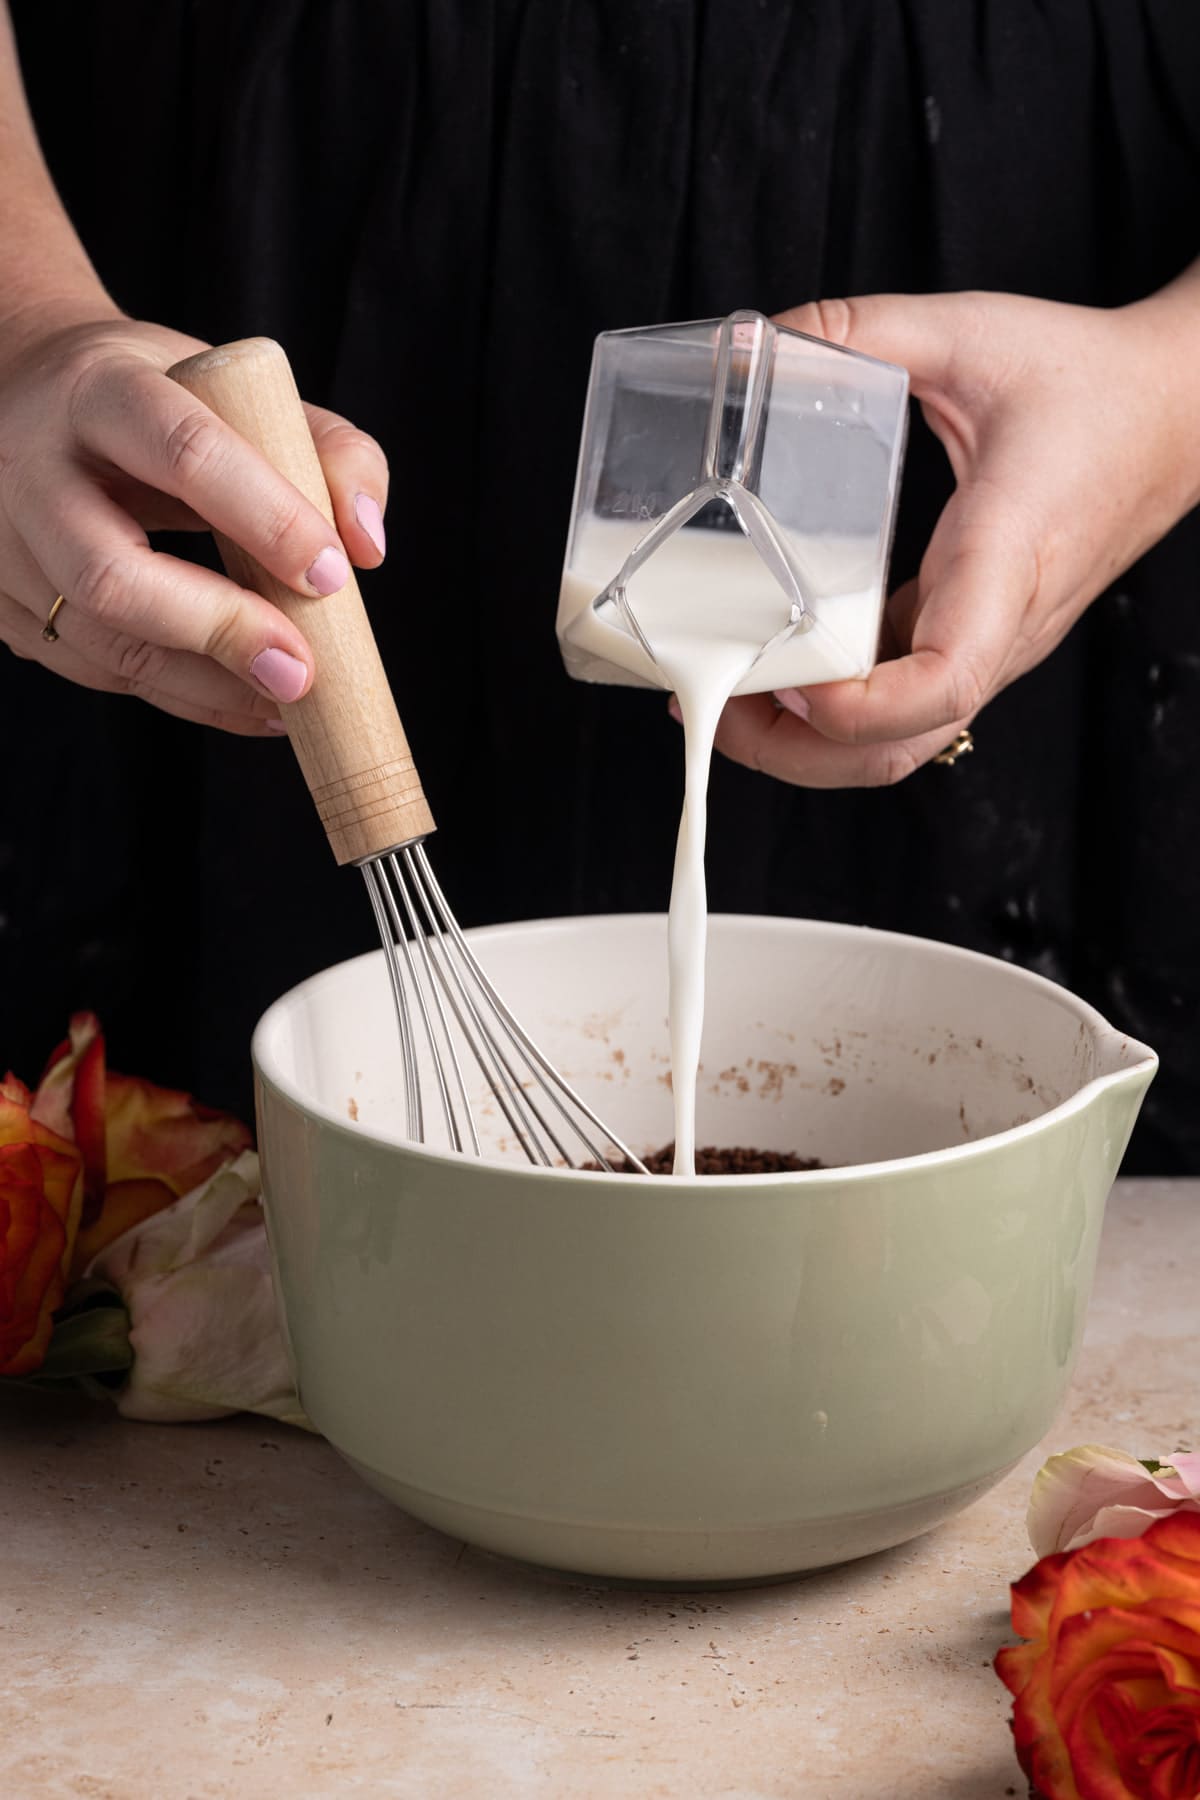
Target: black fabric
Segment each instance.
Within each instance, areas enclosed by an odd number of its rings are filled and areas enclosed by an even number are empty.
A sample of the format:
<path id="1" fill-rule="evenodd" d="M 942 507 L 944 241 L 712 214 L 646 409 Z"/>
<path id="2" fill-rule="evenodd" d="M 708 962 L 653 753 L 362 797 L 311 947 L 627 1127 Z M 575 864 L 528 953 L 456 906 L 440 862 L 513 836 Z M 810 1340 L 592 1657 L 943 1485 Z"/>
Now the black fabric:
<path id="1" fill-rule="evenodd" d="M 494 0 L 259 0 L 16 0 L 14 11 L 32 104 L 55 176 L 103 276 L 126 309 L 214 340 L 264 332 L 287 344 L 304 391 L 377 434 L 394 466 L 387 565 L 365 590 L 440 825 L 435 862 L 463 921 L 665 905 L 681 780 L 679 735 L 659 695 L 570 684 L 558 660 L 552 621 L 591 341 L 599 329 L 856 292 L 984 287 L 1107 305 L 1148 294 L 1200 250 L 1200 28 L 1189 0 Z M 1130 1167 L 1200 1172 L 1199 519 L 1193 515 L 1106 596 L 1046 664 L 986 708 L 974 758 L 883 792 L 808 794 L 719 761 L 712 782 L 710 897 L 713 908 L 807 914 L 901 928 L 1012 957 L 1069 984 L 1162 1053 Z M 202 733 L 135 704 L 85 693 L 5 656 L 0 674 L 7 775 L 0 840 L 2 1050 L 29 1074 L 77 1005 L 101 1011 L 115 1062 L 191 1088 L 213 1103 L 248 1105 L 247 1035 L 262 1006 L 318 965 L 371 946 L 375 926 L 353 876 L 335 871 L 286 747 Z M 893 575 L 912 574 L 950 481 L 941 448 L 915 427 Z"/>

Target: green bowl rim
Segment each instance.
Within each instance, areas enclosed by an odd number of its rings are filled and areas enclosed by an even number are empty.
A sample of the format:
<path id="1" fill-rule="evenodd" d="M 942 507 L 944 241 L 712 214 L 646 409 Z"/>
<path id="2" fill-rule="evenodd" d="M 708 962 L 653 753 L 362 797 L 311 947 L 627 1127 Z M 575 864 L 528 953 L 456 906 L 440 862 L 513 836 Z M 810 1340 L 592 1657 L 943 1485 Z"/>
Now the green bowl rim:
<path id="1" fill-rule="evenodd" d="M 1113 1027 L 1093 1006 L 1059 983 L 1015 963 L 936 939 L 832 921 L 793 919 L 786 915 L 710 914 L 710 923 L 732 924 L 744 929 L 769 929 L 782 924 L 797 931 L 910 945 L 924 952 L 1000 969 L 1077 1016 L 1098 1037 L 1118 1038 L 1137 1058 L 1126 1067 L 1096 1076 L 1057 1105 L 1022 1124 L 966 1143 L 892 1159 L 809 1171 L 788 1171 L 723 1178 L 716 1176 L 637 1176 L 532 1164 L 431 1149 L 399 1133 L 348 1122 L 333 1109 L 304 1095 L 296 1084 L 264 1066 L 263 1046 L 273 1027 L 273 1015 L 312 985 L 359 962 L 380 959 L 380 980 L 386 980 L 382 947 L 318 970 L 276 998 L 259 1018 L 250 1041 L 255 1080 L 301 1114 L 357 1143 L 367 1143 L 451 1168 L 475 1165 L 520 1180 L 586 1182 L 593 1193 L 601 1183 L 627 1189 L 631 1182 L 652 1184 L 655 1189 L 745 1192 L 747 1187 L 825 1187 L 909 1175 L 977 1159 L 1022 1138 L 1051 1128 L 1092 1104 L 1102 1089 L 1133 1081 L 1148 1085 L 1158 1066 L 1158 1055 L 1148 1046 Z M 473 928 L 465 934 L 475 947 L 531 929 L 576 928 L 616 921 L 639 927 L 651 923 L 665 930 L 665 913 L 620 913 L 525 920 Z"/>

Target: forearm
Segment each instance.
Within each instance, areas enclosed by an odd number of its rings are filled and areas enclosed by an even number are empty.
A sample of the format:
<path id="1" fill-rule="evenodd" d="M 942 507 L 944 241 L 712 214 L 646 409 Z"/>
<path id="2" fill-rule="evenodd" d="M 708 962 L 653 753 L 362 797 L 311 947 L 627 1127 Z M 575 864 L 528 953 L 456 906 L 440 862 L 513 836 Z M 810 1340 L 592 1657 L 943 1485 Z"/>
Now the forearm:
<path id="1" fill-rule="evenodd" d="M 37 319 L 40 328 L 48 318 L 68 323 L 84 317 L 116 316 L 119 310 L 106 293 L 60 201 L 40 150 L 25 98 L 7 0 L 0 0 L 0 333 L 23 335 L 23 328 Z"/>

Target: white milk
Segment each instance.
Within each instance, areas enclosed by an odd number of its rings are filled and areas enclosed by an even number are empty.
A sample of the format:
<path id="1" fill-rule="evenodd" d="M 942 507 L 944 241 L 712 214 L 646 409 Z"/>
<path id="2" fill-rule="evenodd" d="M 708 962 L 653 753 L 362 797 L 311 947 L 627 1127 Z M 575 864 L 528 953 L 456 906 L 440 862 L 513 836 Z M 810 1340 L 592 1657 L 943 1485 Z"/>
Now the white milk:
<path id="1" fill-rule="evenodd" d="M 654 653 L 653 660 L 608 607 L 598 616 L 591 603 L 614 577 L 644 525 L 591 522 L 577 534 L 560 596 L 559 629 L 568 668 L 583 679 L 651 685 L 674 691 L 682 712 L 686 763 L 685 796 L 676 853 L 669 919 L 670 1027 L 675 1125 L 675 1174 L 694 1174 L 696 1086 L 703 1024 L 706 927 L 704 861 L 707 787 L 714 735 L 728 697 L 863 675 L 874 662 L 882 598 L 877 587 L 817 596 L 818 623 L 759 657 L 762 647 L 789 623 L 789 601 L 740 530 L 682 529 L 660 546 L 628 584 L 628 603 Z M 822 571 L 843 573 L 878 548 L 874 539 L 867 544 L 819 542 L 808 546 L 806 572 L 811 592 Z"/>
<path id="2" fill-rule="evenodd" d="M 664 642 L 723 642 L 746 649 L 745 661 L 731 691 L 746 694 L 866 675 L 875 662 L 882 599 L 875 573 L 878 537 L 790 540 L 804 573 L 816 624 L 779 646 L 750 669 L 752 658 L 788 621 L 788 600 L 742 531 L 683 528 L 659 546 L 629 583 L 629 602 L 645 635 L 658 652 Z M 557 628 L 566 666 L 574 678 L 664 688 L 670 684 L 610 607 L 594 612 L 592 602 L 618 573 L 627 555 L 647 528 L 643 522 L 590 520 L 579 523 L 560 593 Z"/>

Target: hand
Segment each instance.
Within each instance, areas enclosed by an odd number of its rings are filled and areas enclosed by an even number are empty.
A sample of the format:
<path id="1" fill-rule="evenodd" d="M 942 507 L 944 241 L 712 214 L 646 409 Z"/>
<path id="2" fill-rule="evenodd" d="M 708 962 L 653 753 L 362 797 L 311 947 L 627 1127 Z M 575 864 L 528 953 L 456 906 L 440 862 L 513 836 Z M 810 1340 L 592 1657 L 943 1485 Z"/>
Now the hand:
<path id="1" fill-rule="evenodd" d="M 97 307 L 98 315 L 0 336 L 0 637 L 12 650 L 88 687 L 137 695 L 171 713 L 250 736 L 282 731 L 277 702 L 297 700 L 311 684 L 314 660 L 301 632 L 274 606 L 223 576 L 149 548 L 146 531 L 217 528 L 300 595 L 329 594 L 345 584 L 350 564 L 373 568 L 383 559 L 387 465 L 377 444 L 339 417 L 312 406 L 306 408 L 334 504 L 337 530 L 253 449 L 164 373 L 175 362 L 205 347 L 198 340 Z M 67 598 L 55 621 L 60 640 L 49 645 L 41 638 L 48 611 L 59 593 Z"/>
<path id="2" fill-rule="evenodd" d="M 737 699 L 727 706 L 716 741 L 725 755 L 793 783 L 814 787 L 881 785 L 901 780 L 939 753 L 997 692 L 1046 657 L 1095 598 L 1200 499 L 1200 458 L 1195 431 L 1200 287 L 1198 264 L 1170 288 L 1137 305 L 1106 311 L 996 294 L 873 297 L 807 305 L 780 315 L 780 323 L 906 366 L 927 421 L 947 451 L 958 484 L 931 537 L 918 577 L 889 599 L 884 637 L 892 655 L 864 679 L 781 694 L 782 712 L 768 694 Z"/>

